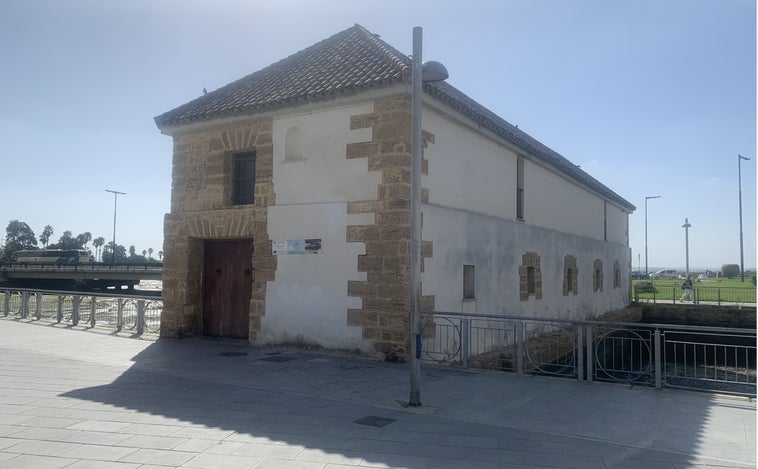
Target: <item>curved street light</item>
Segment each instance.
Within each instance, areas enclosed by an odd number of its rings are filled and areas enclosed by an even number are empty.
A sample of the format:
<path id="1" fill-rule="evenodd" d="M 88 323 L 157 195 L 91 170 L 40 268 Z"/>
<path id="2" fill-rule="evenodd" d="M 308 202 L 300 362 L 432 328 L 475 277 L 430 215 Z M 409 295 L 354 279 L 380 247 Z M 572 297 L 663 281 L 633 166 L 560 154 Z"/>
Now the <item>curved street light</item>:
<path id="1" fill-rule="evenodd" d="M 410 281 L 410 347 L 408 351 L 411 375 L 409 406 L 421 406 L 420 393 L 421 322 L 420 317 L 421 291 L 420 271 L 421 263 L 421 186 L 422 156 L 422 127 L 421 123 L 422 105 L 422 81 L 431 82 L 445 80 L 448 76 L 447 70 L 441 63 L 432 61 L 422 64 L 422 27 L 413 27 L 413 40 L 411 106 L 411 206 Z"/>

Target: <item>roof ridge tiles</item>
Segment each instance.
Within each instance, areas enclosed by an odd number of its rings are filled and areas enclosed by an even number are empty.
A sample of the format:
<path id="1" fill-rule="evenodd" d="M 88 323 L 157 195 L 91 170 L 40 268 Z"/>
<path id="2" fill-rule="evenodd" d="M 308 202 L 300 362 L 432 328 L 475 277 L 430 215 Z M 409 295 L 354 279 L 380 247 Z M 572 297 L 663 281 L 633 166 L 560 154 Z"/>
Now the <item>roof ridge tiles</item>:
<path id="1" fill-rule="evenodd" d="M 252 73 L 153 118 L 160 129 L 223 117 L 251 114 L 266 109 L 274 109 L 298 103 L 327 100 L 338 96 L 353 94 L 372 88 L 411 81 L 412 59 L 357 23 L 350 27 Z M 457 111 L 542 161 L 601 194 L 631 212 L 637 208 L 564 157 L 500 117 L 445 81 L 424 84 L 423 89 L 433 98 Z"/>

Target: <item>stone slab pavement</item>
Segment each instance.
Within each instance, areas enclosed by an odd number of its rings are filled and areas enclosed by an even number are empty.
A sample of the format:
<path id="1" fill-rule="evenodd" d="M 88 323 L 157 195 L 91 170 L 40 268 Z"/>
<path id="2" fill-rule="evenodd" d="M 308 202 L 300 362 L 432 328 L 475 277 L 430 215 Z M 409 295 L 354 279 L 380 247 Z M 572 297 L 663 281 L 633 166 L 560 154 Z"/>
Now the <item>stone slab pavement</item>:
<path id="1" fill-rule="evenodd" d="M 0 319 L 0 468 L 143 468 L 300 468 L 327 469 L 366 468 L 455 469 L 560 467 L 565 468 L 639 468 L 756 467 L 756 405 L 752 399 L 666 389 L 654 389 L 422 364 L 421 392 L 423 407 L 408 408 L 409 366 L 335 354 L 316 353 L 298 349 L 250 347 L 246 342 L 214 339 L 151 340 L 127 338 L 95 330 L 85 331 L 40 322 Z"/>

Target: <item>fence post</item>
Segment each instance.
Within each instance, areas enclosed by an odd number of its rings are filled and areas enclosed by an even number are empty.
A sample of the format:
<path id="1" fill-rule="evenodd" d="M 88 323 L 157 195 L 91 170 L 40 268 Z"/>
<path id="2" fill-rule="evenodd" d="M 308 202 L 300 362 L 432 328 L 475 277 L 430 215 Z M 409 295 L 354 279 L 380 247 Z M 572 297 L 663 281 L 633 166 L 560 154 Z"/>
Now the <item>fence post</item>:
<path id="1" fill-rule="evenodd" d="M 28 310 L 29 292 L 22 292 L 21 295 L 21 311 L 20 309 L 21 318 L 26 319 L 28 316 Z"/>
<path id="2" fill-rule="evenodd" d="M 59 294 L 57 297 L 58 301 L 57 302 L 57 310 L 56 319 L 59 324 L 62 322 L 63 314 L 63 308 L 64 296 Z"/>
<path id="3" fill-rule="evenodd" d="M 8 316 L 10 311 L 10 301 L 11 293 L 6 291 L 5 293 L 4 291 L 4 316 Z"/>
<path id="4" fill-rule="evenodd" d="M 516 349 L 517 357 L 517 372 L 523 375 L 525 366 L 524 359 L 524 349 L 525 325 L 522 321 L 517 321 L 515 329 L 516 333 L 517 351 Z"/>
<path id="5" fill-rule="evenodd" d="M 123 326 L 123 312 L 124 302 L 123 298 L 119 298 L 117 301 L 117 320 L 116 329 L 117 331 L 121 331 Z"/>
<path id="6" fill-rule="evenodd" d="M 73 326 L 77 326 L 79 322 L 79 310 L 81 299 L 80 295 L 73 295 L 72 300 L 72 311 L 71 320 Z"/>
<path id="7" fill-rule="evenodd" d="M 35 316 L 37 320 L 41 319 L 43 297 L 41 293 L 35 293 Z"/>
<path id="8" fill-rule="evenodd" d="M 90 318 L 90 325 L 91 327 L 95 327 L 96 323 L 96 315 L 97 301 L 97 297 L 92 295 L 91 299 Z"/>
<path id="9" fill-rule="evenodd" d="M 661 365 L 661 334 L 659 329 L 656 329 L 654 333 L 654 344 L 655 366 L 655 385 L 656 389 L 661 389 L 662 374 Z"/>
<path id="10" fill-rule="evenodd" d="M 141 335 L 144 331 L 145 323 L 145 300 L 137 300 L 137 333 Z"/>
<path id="11" fill-rule="evenodd" d="M 591 326 L 587 326 L 586 341 L 586 377 L 588 382 L 593 382 L 593 367 L 594 363 L 593 356 L 593 334 Z"/>
<path id="12" fill-rule="evenodd" d="M 721 288 L 717 288 L 717 302 L 720 307 L 721 304 Z"/>
<path id="13" fill-rule="evenodd" d="M 461 349 L 461 359 L 463 368 L 469 368 L 470 348 L 470 318 L 461 318 L 461 335 L 460 339 Z"/>
<path id="14" fill-rule="evenodd" d="M 580 382 L 584 380 L 584 354 L 583 331 L 584 327 L 582 325 L 578 325 L 577 330 L 577 369 L 577 380 Z"/>

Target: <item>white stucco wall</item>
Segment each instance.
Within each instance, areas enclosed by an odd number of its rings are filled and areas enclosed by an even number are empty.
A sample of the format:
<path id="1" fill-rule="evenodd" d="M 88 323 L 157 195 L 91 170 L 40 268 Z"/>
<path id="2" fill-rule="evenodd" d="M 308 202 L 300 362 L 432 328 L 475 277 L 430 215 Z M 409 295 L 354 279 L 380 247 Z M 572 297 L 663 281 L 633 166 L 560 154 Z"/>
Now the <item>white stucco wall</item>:
<path id="1" fill-rule="evenodd" d="M 423 239 L 433 242 L 433 257 L 425 260 L 422 278 L 424 295 L 435 295 L 435 310 L 440 311 L 465 312 L 558 318 L 582 319 L 625 307 L 628 303 L 628 274 L 629 250 L 626 246 L 563 233 L 522 223 L 434 205 L 424 204 L 422 208 L 424 215 Z M 528 251 L 536 252 L 541 258 L 542 284 L 542 300 L 530 297 L 528 301 L 520 301 L 518 268 L 522 262 L 522 255 Z M 579 274 L 577 295 L 563 296 L 564 259 L 566 255 L 576 256 Z M 474 265 L 476 272 L 476 301 L 463 301 L 463 264 Z M 593 292 L 593 262 L 597 257 L 603 261 L 604 285 L 603 292 Z M 613 260 L 618 260 L 621 268 L 621 288 L 613 288 Z"/>
<path id="2" fill-rule="evenodd" d="M 364 253 L 364 243 L 346 243 L 345 238 L 345 224 L 364 222 L 353 215 L 347 215 L 345 202 L 303 205 L 273 206 L 269 208 L 268 222 L 270 238 L 274 241 L 284 241 L 292 239 L 320 238 L 322 242 L 322 251 L 316 254 L 283 254 L 278 256 L 275 280 L 267 283 L 266 300 L 266 311 L 257 340 L 258 344 L 291 343 L 304 343 L 334 349 L 350 349 L 368 353 L 368 344 L 362 338 L 362 328 L 347 326 L 347 308 L 361 308 L 361 299 L 347 296 L 348 280 L 365 280 L 366 274 L 357 272 L 357 256 Z"/>
<path id="3" fill-rule="evenodd" d="M 628 211 L 622 209 L 611 203 L 607 203 L 607 237 L 608 241 L 621 244 L 628 245 Z"/>
<path id="4" fill-rule="evenodd" d="M 516 155 L 493 141 L 482 137 L 470 129 L 458 126 L 432 113 L 424 113 L 423 128 L 435 135 L 435 142 L 424 149 L 424 157 L 429 160 L 429 175 L 422 177 L 422 185 L 429 188 L 429 201 L 434 204 L 471 211 L 496 217 L 514 219 L 516 215 Z"/>
<path id="5" fill-rule="evenodd" d="M 464 210 L 510 220 L 516 220 L 517 154 L 474 130 L 460 126 L 434 113 L 424 112 L 424 129 L 435 135 L 435 142 L 425 149 L 425 156 L 429 161 L 429 172 L 427 177 L 422 178 L 422 184 L 429 189 L 429 202 L 436 205 Z M 605 240 L 604 221 L 604 200 L 600 197 L 554 172 L 526 158 L 524 166 L 524 220 L 526 224 L 600 240 Z M 609 204 L 608 237 L 610 241 L 625 243 L 626 220 L 621 219 L 618 208 Z"/>
<path id="6" fill-rule="evenodd" d="M 370 103 L 277 118 L 273 122 L 273 158 L 274 170 L 273 174 L 277 205 L 304 204 L 319 202 L 339 202 L 377 199 L 377 185 L 381 182 L 381 175 L 377 172 L 368 172 L 368 158 L 346 159 L 346 144 L 372 140 L 372 128 L 350 130 L 350 116 L 373 112 L 373 104 Z M 285 160 L 285 145 L 287 133 L 292 127 L 297 127 L 301 130 L 303 155 L 301 160 Z"/>
<path id="7" fill-rule="evenodd" d="M 366 281 L 366 274 L 357 272 L 357 257 L 365 252 L 364 243 L 346 243 L 346 225 L 373 224 L 373 214 L 347 214 L 347 201 L 376 200 L 381 173 L 369 172 L 367 158 L 346 159 L 347 144 L 372 140 L 372 129 L 350 130 L 350 116 L 373 112 L 373 104 L 369 103 L 281 117 L 273 120 L 273 175 L 276 205 L 268 208 L 268 235 L 274 242 L 295 239 L 317 238 L 322 240 L 322 251 L 317 254 L 283 254 L 278 256 L 275 280 L 267 283 L 266 311 L 257 340 L 261 344 L 301 342 L 332 349 L 351 349 L 368 352 L 369 343 L 363 340 L 361 328 L 347 326 L 347 309 L 362 307 L 361 299 L 347 296 L 348 280 Z M 287 158 L 287 136 L 292 128 L 297 128 L 298 144 L 302 157 L 297 159 Z"/>

